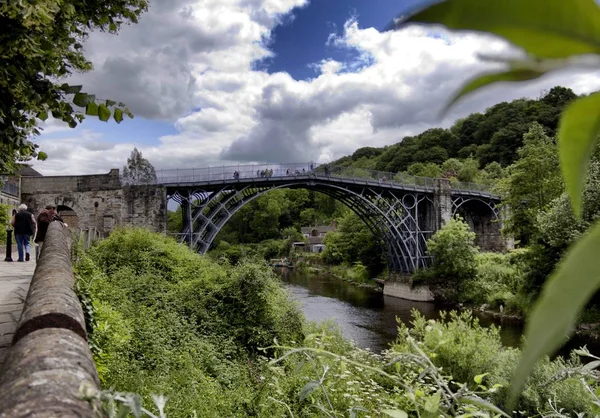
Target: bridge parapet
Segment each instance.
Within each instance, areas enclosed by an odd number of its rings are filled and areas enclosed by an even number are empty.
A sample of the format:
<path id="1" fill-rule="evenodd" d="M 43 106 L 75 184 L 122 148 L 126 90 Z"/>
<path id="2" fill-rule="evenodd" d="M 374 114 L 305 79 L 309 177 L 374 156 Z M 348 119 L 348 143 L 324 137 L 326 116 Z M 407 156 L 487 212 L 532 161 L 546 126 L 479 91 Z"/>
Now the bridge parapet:
<path id="1" fill-rule="evenodd" d="M 70 232 L 62 223 L 52 222 L 49 227 L 25 303 L 25 306 L 0 376 L 0 417 L 27 417 L 32 415 L 42 417 L 94 417 L 92 405 L 78 396 L 82 382 L 98 389 L 99 382 L 94 362 L 88 345 L 83 312 L 73 288 L 75 282 L 71 262 L 71 245 Z"/>
<path id="2" fill-rule="evenodd" d="M 251 181 L 275 179 L 296 179 L 306 177 L 330 178 L 348 182 L 364 181 L 394 187 L 414 186 L 425 189 L 433 190 L 436 186 L 440 179 L 416 176 L 405 173 L 395 173 L 352 167 L 334 166 L 327 164 L 309 162 L 307 163 L 271 164 L 262 164 L 219 166 L 200 168 L 157 170 L 157 183 L 166 185 L 198 183 L 230 183 L 236 181 Z M 488 186 L 473 183 L 457 182 L 450 187 L 455 191 L 479 193 L 490 195 L 493 193 Z"/>

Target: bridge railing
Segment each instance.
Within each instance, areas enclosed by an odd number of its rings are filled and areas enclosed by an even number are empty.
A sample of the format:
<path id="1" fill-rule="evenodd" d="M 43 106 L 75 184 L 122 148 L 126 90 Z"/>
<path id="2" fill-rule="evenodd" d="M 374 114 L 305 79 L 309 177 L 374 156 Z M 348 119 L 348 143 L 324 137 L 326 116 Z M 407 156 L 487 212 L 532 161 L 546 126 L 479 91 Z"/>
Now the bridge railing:
<path id="1" fill-rule="evenodd" d="M 433 187 L 436 179 L 415 176 L 404 173 L 395 173 L 352 167 L 334 166 L 327 164 L 320 164 L 312 162 L 305 163 L 233 165 L 201 168 L 156 170 L 158 184 L 176 184 L 250 179 L 271 178 L 297 178 L 302 176 L 336 178 L 355 181 L 369 181 L 381 183 L 388 183 L 402 185 L 412 185 L 426 187 Z"/>
<path id="2" fill-rule="evenodd" d="M 333 178 L 355 181 L 365 181 L 376 182 L 380 184 L 403 185 L 410 185 L 427 188 L 434 188 L 437 179 L 426 177 L 420 177 L 401 172 L 394 173 L 362 168 L 338 166 L 311 162 L 301 163 L 261 164 L 239 165 L 217 166 L 201 168 L 178 169 L 156 170 L 158 184 L 177 184 L 211 182 L 229 182 L 235 180 L 250 180 L 266 178 L 296 178 L 304 176 L 308 177 Z M 465 182 L 454 181 L 450 184 L 452 189 L 456 190 L 487 193 L 492 193 L 491 188 L 487 185 Z"/>
<path id="3" fill-rule="evenodd" d="M 451 183 L 451 187 L 453 190 L 462 191 L 478 192 L 485 193 L 495 193 L 490 186 L 486 185 L 468 182 L 462 182 L 458 181 Z"/>

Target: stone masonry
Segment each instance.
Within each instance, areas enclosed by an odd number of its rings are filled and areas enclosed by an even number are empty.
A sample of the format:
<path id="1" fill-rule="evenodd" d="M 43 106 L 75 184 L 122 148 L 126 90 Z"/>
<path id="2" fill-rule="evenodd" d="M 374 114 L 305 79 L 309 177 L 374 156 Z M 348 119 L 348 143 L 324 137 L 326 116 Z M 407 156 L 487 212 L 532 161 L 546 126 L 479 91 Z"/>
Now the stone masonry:
<path id="1" fill-rule="evenodd" d="M 56 205 L 60 213 L 67 215 L 65 220 L 70 226 L 83 230 L 95 230 L 99 236 L 103 237 L 109 234 L 116 226 L 127 225 L 145 227 L 155 232 L 166 232 L 166 190 L 160 185 L 140 186 L 122 186 L 118 169 L 112 169 L 108 174 L 98 175 L 22 177 L 21 188 L 22 200 L 36 216 L 48 204 Z"/>

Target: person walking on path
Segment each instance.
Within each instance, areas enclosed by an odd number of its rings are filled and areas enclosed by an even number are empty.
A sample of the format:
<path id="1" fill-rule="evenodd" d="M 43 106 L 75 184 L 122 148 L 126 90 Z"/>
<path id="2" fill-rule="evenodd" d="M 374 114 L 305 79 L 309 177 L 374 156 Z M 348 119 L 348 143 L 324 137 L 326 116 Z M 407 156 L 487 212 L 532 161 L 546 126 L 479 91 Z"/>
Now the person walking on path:
<path id="1" fill-rule="evenodd" d="M 34 241 L 36 243 L 39 245 L 39 250 L 41 250 L 46 233 L 50 222 L 57 221 L 63 222 L 63 219 L 57 214 L 56 210 L 56 206 L 48 205 L 45 209 L 40 212 L 37 219 L 38 226 Z"/>
<path id="2" fill-rule="evenodd" d="M 32 213 L 28 212 L 26 204 L 22 204 L 18 207 L 18 211 L 11 219 L 11 224 L 14 228 L 14 231 L 18 254 L 18 262 L 30 261 L 30 242 L 31 236 L 35 234 L 36 230 L 36 221 Z M 25 253 L 25 260 L 24 257 L 24 251 Z"/>

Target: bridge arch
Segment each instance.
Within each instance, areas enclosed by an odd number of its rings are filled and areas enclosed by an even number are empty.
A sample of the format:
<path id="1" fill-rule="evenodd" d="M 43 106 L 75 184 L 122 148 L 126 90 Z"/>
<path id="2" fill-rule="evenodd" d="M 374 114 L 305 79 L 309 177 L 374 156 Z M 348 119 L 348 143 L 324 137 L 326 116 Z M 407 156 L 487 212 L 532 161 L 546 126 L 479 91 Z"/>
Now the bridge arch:
<path id="1" fill-rule="evenodd" d="M 489 200 L 476 196 L 459 196 L 453 199 L 453 205 L 452 216 L 459 214 L 476 234 L 475 244 L 483 251 L 500 251 L 506 248 L 506 244 L 501 232 L 502 221 L 500 208 L 495 201 Z"/>
<path id="2" fill-rule="evenodd" d="M 169 193 L 168 198 L 181 204 L 184 227 L 180 235 L 182 239 L 202 253 L 206 252 L 221 229 L 241 208 L 255 199 L 273 190 L 288 188 L 292 189 L 303 188 L 320 192 L 330 196 L 341 202 L 357 214 L 375 235 L 381 239 L 387 248 L 389 267 L 395 271 L 411 272 L 427 264 L 426 245 L 426 236 L 422 230 L 419 215 L 419 208 L 432 203 L 431 197 L 424 193 L 395 193 L 390 190 L 377 190 L 371 187 L 344 186 L 328 180 L 308 177 L 303 180 L 274 183 L 254 184 L 233 183 L 209 190 L 198 188 L 177 188 Z"/>

